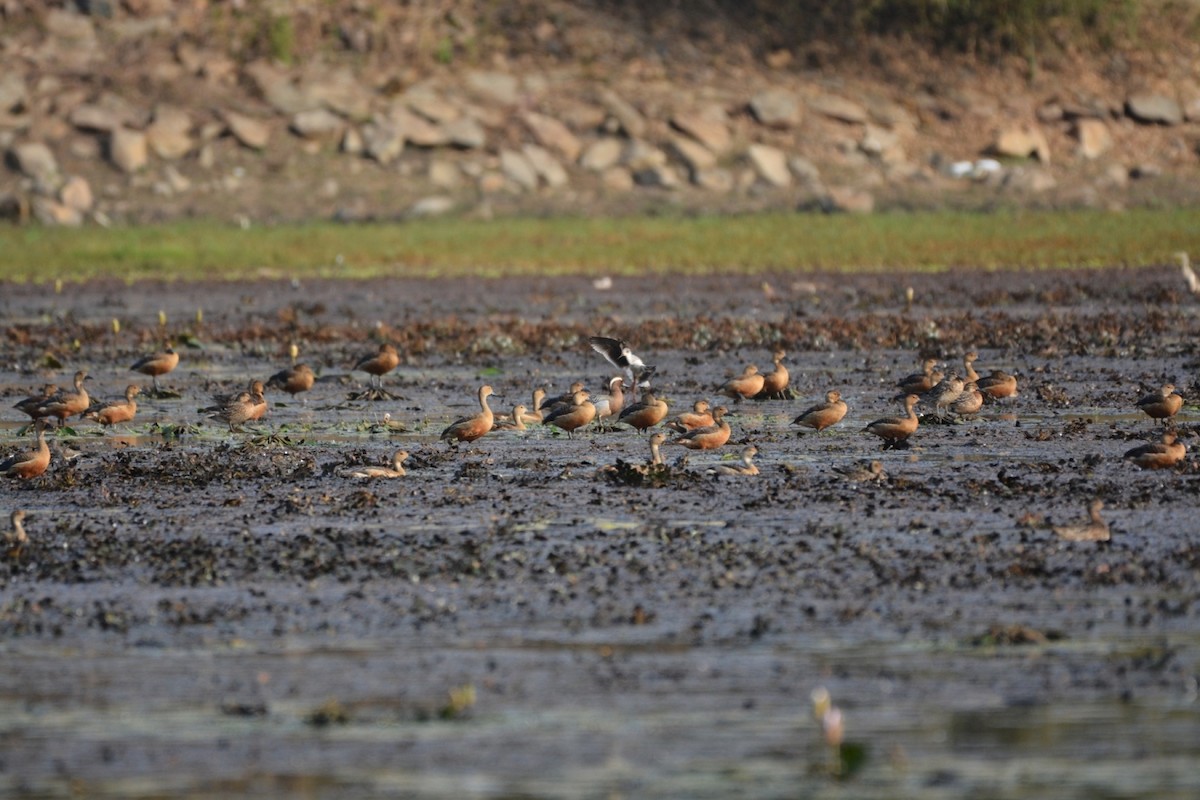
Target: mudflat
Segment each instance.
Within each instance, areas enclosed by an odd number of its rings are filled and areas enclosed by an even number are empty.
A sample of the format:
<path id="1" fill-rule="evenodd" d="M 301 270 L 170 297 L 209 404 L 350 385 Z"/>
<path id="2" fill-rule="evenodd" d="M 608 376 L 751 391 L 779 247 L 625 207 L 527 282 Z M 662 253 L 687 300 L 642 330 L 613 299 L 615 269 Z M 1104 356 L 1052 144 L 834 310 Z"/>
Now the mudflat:
<path id="1" fill-rule="evenodd" d="M 93 397 L 120 398 L 128 382 L 142 385 L 137 419 L 103 432 L 91 421 L 68 421 L 45 476 L 0 483 L 0 513 L 25 508 L 29 546 L 0 570 L 0 793 L 34 797 L 282 796 L 527 797 L 1027 797 L 1194 797 L 1200 790 L 1200 465 L 1200 306 L 1173 269 L 616 278 L 609 289 L 592 278 L 88 284 L 3 286 L 0 456 L 27 448 L 18 399 L 86 368 Z M 656 370 L 654 388 L 677 414 L 702 397 L 728 406 L 733 436 L 721 450 L 692 452 L 665 444 L 666 469 L 643 476 L 649 438 L 626 427 L 497 432 L 456 448 L 437 440 L 446 424 L 476 411 L 478 386 L 493 385 L 497 412 L 581 380 L 598 396 L 615 373 L 586 343 L 593 333 L 624 338 Z M 1018 376 L 1019 394 L 964 419 L 918 403 L 922 421 L 906 447 L 885 450 L 865 425 L 903 412 L 895 383 L 931 356 L 949 373 L 974 349 L 980 374 L 999 368 Z M 237 434 L 199 410 L 287 366 L 292 342 L 318 381 L 297 398 L 268 390 L 269 415 Z M 1185 404 L 1170 424 L 1190 452 L 1176 468 L 1145 472 L 1121 459 L 1126 450 L 1158 439 L 1165 426 L 1137 410 L 1136 400 L 1170 382 Z M 774 349 L 787 351 L 789 399 L 733 401 L 714 389 L 752 363 L 769 372 Z M 129 365 L 170 340 L 183 357 L 156 398 Z M 849 750 L 831 750 L 812 715 L 811 691 L 821 686 L 842 711 Z M 850 407 L 842 422 L 818 434 L 789 423 L 835 388 Z M 1092 499 L 1103 499 L 1109 542 L 1064 542 L 1051 526 L 1083 520 Z M 354 364 L 389 341 L 402 360 L 374 397 Z M 364 465 L 387 465 L 398 448 L 410 452 L 402 479 L 366 481 L 346 474 Z M 760 476 L 712 475 L 753 443 Z M 885 476 L 843 474 L 874 459 Z"/>

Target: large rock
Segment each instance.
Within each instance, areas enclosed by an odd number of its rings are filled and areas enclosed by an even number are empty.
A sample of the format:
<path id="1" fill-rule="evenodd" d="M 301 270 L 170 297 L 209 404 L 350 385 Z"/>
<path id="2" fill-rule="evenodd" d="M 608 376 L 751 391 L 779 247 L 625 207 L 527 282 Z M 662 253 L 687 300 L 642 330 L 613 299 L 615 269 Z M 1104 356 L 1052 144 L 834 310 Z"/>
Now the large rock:
<path id="1" fill-rule="evenodd" d="M 393 161 L 403 153 L 405 146 L 405 138 L 403 132 L 397 128 L 386 119 L 376 119 L 363 127 L 361 132 L 362 136 L 363 152 L 369 157 L 382 164 L 387 164 Z"/>
<path id="2" fill-rule="evenodd" d="M 548 187 L 553 188 L 560 188 L 568 184 L 569 180 L 568 174 L 560 162 L 547 149 L 531 144 L 525 144 L 522 149 L 522 153 Z"/>
<path id="3" fill-rule="evenodd" d="M 1016 125 L 1000 131 L 988 151 L 995 155 L 1019 158 L 1035 157 L 1043 163 L 1050 163 L 1050 153 L 1049 144 L 1044 134 L 1039 127 L 1032 125 Z"/>
<path id="4" fill-rule="evenodd" d="M 69 123 L 82 130 L 103 132 L 108 133 L 121 125 L 117 115 L 113 111 L 94 104 L 81 104 L 72 110 L 68 116 Z"/>
<path id="5" fill-rule="evenodd" d="M 821 208 L 828 213 L 841 213 L 864 214 L 873 212 L 875 205 L 874 197 L 869 191 L 856 187 L 841 186 L 830 188 L 827 193 L 820 201 Z"/>
<path id="6" fill-rule="evenodd" d="M 94 196 L 87 180 L 79 176 L 71 176 L 64 183 L 59 192 L 59 200 L 62 204 L 79 212 L 85 213 L 91 210 L 94 204 Z"/>
<path id="7" fill-rule="evenodd" d="M 735 183 L 735 179 L 731 171 L 721 168 L 714 167 L 699 170 L 693 173 L 692 179 L 694 184 L 703 189 L 716 193 L 727 193 L 733 190 Z"/>
<path id="8" fill-rule="evenodd" d="M 1077 152 L 1086 159 L 1094 159 L 1104 154 L 1113 147 L 1113 140 L 1107 125 L 1102 120 L 1086 118 L 1076 120 L 1074 127 L 1074 131 L 1079 143 Z"/>
<path id="9" fill-rule="evenodd" d="M 668 160 L 665 152 L 651 144 L 642 140 L 632 140 L 627 145 L 622 156 L 622 164 L 630 169 L 635 175 L 640 171 L 660 167 L 666 164 Z"/>
<path id="10" fill-rule="evenodd" d="M 718 107 L 711 107 L 699 112 L 683 112 L 672 115 L 670 122 L 674 127 L 690 136 L 716 154 L 724 153 L 730 145 L 731 135 L 723 111 Z"/>
<path id="11" fill-rule="evenodd" d="M 91 46 L 96 40 L 95 27 L 91 20 L 85 16 L 55 9 L 48 11 L 43 19 L 43 25 L 47 33 L 54 38 L 73 45 Z"/>
<path id="12" fill-rule="evenodd" d="M 421 86 L 408 90 L 403 96 L 403 101 L 407 104 L 408 108 L 431 122 L 445 125 L 459 119 L 463 115 L 458 106 L 450 102 L 428 86 Z"/>
<path id="13" fill-rule="evenodd" d="M 618 130 L 613 132 L 622 132 L 630 138 L 640 138 L 645 135 L 646 123 L 644 118 L 639 111 L 611 89 L 605 88 L 599 91 L 599 99 L 607 112 L 616 121 Z"/>
<path id="14" fill-rule="evenodd" d="M 1129 116 L 1140 122 L 1170 125 L 1175 125 L 1183 122 L 1183 111 L 1176 100 L 1165 95 L 1151 92 L 1141 92 L 1131 95 L 1126 101 L 1125 108 Z"/>
<path id="15" fill-rule="evenodd" d="M 255 85 L 265 101 L 279 112 L 290 115 L 319 107 L 322 103 L 321 98 L 294 83 L 290 75 L 264 60 L 248 64 L 243 71 Z"/>
<path id="16" fill-rule="evenodd" d="M 542 146 L 558 153 L 571 162 L 576 161 L 582 149 L 580 141 L 561 121 L 543 114 L 532 112 L 525 114 L 523 119 L 537 141 Z"/>
<path id="17" fill-rule="evenodd" d="M 420 116 L 411 112 L 405 106 L 399 105 L 392 109 L 389 115 L 389 119 L 392 126 L 403 135 L 406 142 L 415 146 L 429 148 L 442 146 L 450 142 L 443 129 Z"/>
<path id="18" fill-rule="evenodd" d="M 6 113 L 16 110 L 25 105 L 27 96 L 25 82 L 21 76 L 13 71 L 0 76 L 0 113 Z"/>
<path id="19" fill-rule="evenodd" d="M 857 124 L 865 123 L 868 118 L 868 112 L 863 105 L 838 95 L 822 94 L 808 100 L 807 104 L 810 110 L 820 114 L 846 123 Z"/>
<path id="20" fill-rule="evenodd" d="M 334 137 L 341 133 L 345 125 L 342 118 L 326 108 L 321 108 L 308 111 L 303 111 L 293 116 L 289 128 L 299 136 L 309 139 L 327 137 Z"/>
<path id="21" fill-rule="evenodd" d="M 603 138 L 594 142 L 584 150 L 580 157 L 579 163 L 584 169 L 595 172 L 602 173 L 617 165 L 621 158 L 623 147 L 622 142 L 615 138 Z"/>
<path id="22" fill-rule="evenodd" d="M 601 175 L 601 181 L 603 186 L 610 191 L 622 192 L 626 192 L 634 188 L 634 184 L 633 177 L 627 168 L 620 166 L 614 166 L 603 171 Z"/>
<path id="23" fill-rule="evenodd" d="M 146 129 L 147 142 L 151 150 L 162 159 L 172 160 L 180 158 L 188 154 L 194 148 L 194 142 L 190 134 L 192 120 L 185 110 L 177 107 L 161 105 L 156 108 L 153 122 Z"/>
<path id="24" fill-rule="evenodd" d="M 462 182 L 462 173 L 458 166 L 451 161 L 435 158 L 429 163 L 428 176 L 430 181 L 433 185 L 443 189 L 453 189 L 459 187 Z"/>
<path id="25" fill-rule="evenodd" d="M 59 177 L 59 165 L 52 150 L 43 142 L 34 141 L 18 144 L 11 148 L 10 157 L 19 172 L 41 184 L 57 184 Z"/>
<path id="26" fill-rule="evenodd" d="M 1039 167 L 1027 168 L 1016 168 L 1007 173 L 1003 182 L 1006 187 L 1023 193 L 1034 194 L 1040 194 L 1056 188 L 1057 182 L 1050 173 Z"/>
<path id="27" fill-rule="evenodd" d="M 471 150 L 483 148 L 487 142 L 487 134 L 482 126 L 474 117 L 464 116 L 442 125 L 442 130 L 448 142 L 455 147 Z"/>
<path id="28" fill-rule="evenodd" d="M 508 149 L 501 149 L 500 154 L 500 167 L 504 176 L 525 190 L 535 190 L 538 185 L 538 174 L 532 163 L 521 153 Z"/>
<path id="29" fill-rule="evenodd" d="M 146 136 L 143 132 L 120 127 L 112 131 L 109 139 L 108 150 L 109 159 L 117 168 L 126 173 L 133 173 L 143 168 L 148 162 L 149 150 Z"/>
<path id="30" fill-rule="evenodd" d="M 681 185 L 681 181 L 675 169 L 669 165 L 661 165 L 638 170 L 633 172 L 633 180 L 638 186 L 668 189 L 676 189 Z"/>
<path id="31" fill-rule="evenodd" d="M 801 106 L 795 94 L 782 88 L 771 88 L 758 93 L 750 100 L 749 107 L 757 122 L 769 127 L 780 128 L 789 128 L 798 125 L 802 118 Z"/>
<path id="32" fill-rule="evenodd" d="M 780 149 L 760 144 L 751 144 L 747 150 L 747 155 L 758 176 L 770 185 L 780 188 L 786 188 L 792 184 L 792 177 L 788 167 L 786 155 Z"/>
<path id="33" fill-rule="evenodd" d="M 80 211 L 48 197 L 39 196 L 33 198 L 31 204 L 32 215 L 40 223 L 47 226 L 78 227 L 83 223 L 83 215 Z"/>
<path id="34" fill-rule="evenodd" d="M 299 91 L 302 97 L 315 99 L 324 107 L 344 117 L 352 119 L 365 119 L 370 115 L 373 93 L 359 81 L 349 69 L 339 69 L 302 85 Z"/>
<path id="35" fill-rule="evenodd" d="M 260 150 L 265 148 L 270 138 L 270 127 L 265 121 L 227 110 L 223 116 L 230 132 L 244 146 Z"/>
<path id="36" fill-rule="evenodd" d="M 499 105 L 509 106 L 516 105 L 520 98 L 519 83 L 516 77 L 505 73 L 482 71 L 472 71 L 466 75 L 466 86 L 480 99 Z"/>
<path id="37" fill-rule="evenodd" d="M 711 169 L 717 164 L 717 158 L 713 152 L 691 139 L 677 136 L 671 139 L 670 148 L 677 158 L 685 164 L 695 183 L 698 173 Z"/>

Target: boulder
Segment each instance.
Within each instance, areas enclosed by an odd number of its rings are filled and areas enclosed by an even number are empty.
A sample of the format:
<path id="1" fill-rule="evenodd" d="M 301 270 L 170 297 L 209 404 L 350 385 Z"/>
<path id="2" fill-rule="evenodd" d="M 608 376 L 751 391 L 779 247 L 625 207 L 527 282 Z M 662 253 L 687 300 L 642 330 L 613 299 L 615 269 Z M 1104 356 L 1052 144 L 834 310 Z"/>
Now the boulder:
<path id="1" fill-rule="evenodd" d="M 565 169 L 552 153 L 545 149 L 536 145 L 527 144 L 522 147 L 522 153 L 547 186 L 551 188 L 559 188 L 569 184 L 569 176 Z"/>
<path id="2" fill-rule="evenodd" d="M 321 99 L 313 94 L 302 89 L 293 82 L 290 75 L 265 61 L 257 61 L 246 66 L 243 71 L 255 86 L 266 102 L 281 113 L 290 115 L 320 107 Z"/>
<path id="3" fill-rule="evenodd" d="M 603 186 L 610 191 L 624 192 L 632 190 L 634 186 L 634 182 L 633 177 L 627 168 L 619 166 L 614 166 L 603 171 L 601 175 L 601 181 Z"/>
<path id="4" fill-rule="evenodd" d="M 603 138 L 594 142 L 585 149 L 579 159 L 580 166 L 587 170 L 595 172 L 602 173 L 618 164 L 621 158 L 623 146 L 619 139 L 611 138 Z"/>
<path id="5" fill-rule="evenodd" d="M 558 153 L 571 162 L 576 162 L 583 147 L 578 138 L 561 121 L 543 114 L 529 111 L 523 118 L 526 125 L 540 145 Z"/>
<path id="6" fill-rule="evenodd" d="M 1012 169 L 1004 178 L 1004 186 L 1015 191 L 1032 194 L 1039 194 L 1056 188 L 1057 182 L 1049 172 L 1039 167 Z"/>
<path id="7" fill-rule="evenodd" d="M 842 186 L 830 188 L 824 197 L 819 201 L 822 209 L 828 213 L 846 213 L 863 214 L 873 212 L 875 204 L 874 197 L 869 191 L 855 187 Z"/>
<path id="8" fill-rule="evenodd" d="M 265 148 L 270 138 L 270 128 L 265 121 L 227 110 L 223 116 L 231 134 L 244 146 L 260 150 Z"/>
<path id="9" fill-rule="evenodd" d="M 289 128 L 298 135 L 305 138 L 316 138 L 337 136 L 343 129 L 345 124 L 342 118 L 328 109 L 322 108 L 308 111 L 302 111 L 293 116 Z"/>
<path id="10" fill-rule="evenodd" d="M 482 126 L 474 117 L 464 116 L 442 125 L 442 131 L 449 144 L 462 149 L 472 150 L 483 148 L 487 142 L 487 134 Z"/>
<path id="11" fill-rule="evenodd" d="M 1108 127 L 1102 120 L 1086 118 L 1076 120 L 1074 127 L 1074 133 L 1079 143 L 1078 148 L 1078 154 L 1087 159 L 1095 159 L 1107 152 L 1113 145 L 1113 140 Z"/>
<path id="12" fill-rule="evenodd" d="M 108 146 L 108 155 L 110 160 L 117 168 L 126 173 L 133 173 L 144 167 L 148 161 L 149 153 L 147 138 L 143 132 L 129 129 L 124 127 L 119 127 L 110 134 Z"/>
<path id="13" fill-rule="evenodd" d="M 26 85 L 24 80 L 17 72 L 9 72 L 0 77 L 0 114 L 14 111 L 24 106 L 27 101 Z"/>
<path id="14" fill-rule="evenodd" d="M 116 113 L 111 110 L 92 104 L 83 104 L 74 108 L 68 116 L 68 121 L 75 127 L 81 130 L 109 133 L 121 124 Z"/>
<path id="15" fill-rule="evenodd" d="M 448 101 L 432 89 L 426 86 L 412 88 L 405 92 L 402 99 L 410 110 L 433 123 L 444 124 L 453 122 L 462 116 L 461 110 L 454 104 Z"/>
<path id="16" fill-rule="evenodd" d="M 747 156 L 751 164 L 760 178 L 767 183 L 778 188 L 786 188 L 792 184 L 792 177 L 787 164 L 787 158 L 783 151 L 776 148 L 760 144 L 751 144 L 747 150 Z"/>
<path id="17" fill-rule="evenodd" d="M 411 206 L 406 216 L 413 218 L 425 218 L 444 215 L 452 211 L 455 207 L 455 202 L 453 198 L 443 195 L 435 195 L 420 199 Z"/>
<path id="18" fill-rule="evenodd" d="M 712 167 L 693 172 L 693 183 L 700 188 L 717 193 L 728 193 L 734 188 L 735 182 L 733 174 L 727 169 Z"/>
<path id="19" fill-rule="evenodd" d="M 1135 120 L 1145 123 L 1169 125 L 1175 125 L 1183 122 L 1183 112 L 1177 101 L 1165 95 L 1152 92 L 1142 92 L 1134 94 L 1127 98 L 1125 106 L 1126 113 Z"/>
<path id="20" fill-rule="evenodd" d="M 59 181 L 59 165 L 52 150 L 45 143 L 38 141 L 30 141 L 13 146 L 10 150 L 10 158 L 20 173 L 40 183 L 55 184 Z"/>
<path id="21" fill-rule="evenodd" d="M 723 111 L 714 106 L 701 112 L 683 112 L 672 115 L 670 122 L 677 129 L 690 136 L 714 153 L 721 154 L 727 150 L 731 141 L 731 135 Z"/>
<path id="22" fill-rule="evenodd" d="M 363 126 L 361 133 L 364 153 L 369 157 L 382 164 L 391 163 L 403 153 L 405 146 L 405 138 L 402 132 L 387 120 L 377 119 Z"/>
<path id="23" fill-rule="evenodd" d="M 1019 158 L 1036 157 L 1043 163 L 1050 163 L 1049 143 L 1041 129 L 1033 125 L 1017 125 L 1001 130 L 998 134 L 994 142 L 989 149 L 990 153 L 998 156 Z"/>
<path id="24" fill-rule="evenodd" d="M 838 95 L 822 94 L 809 99 L 807 103 L 809 109 L 819 114 L 844 122 L 854 124 L 861 124 L 866 122 L 868 118 L 867 110 L 863 105 Z"/>
<path id="25" fill-rule="evenodd" d="M 369 116 L 374 93 L 362 84 L 349 69 L 339 69 L 301 85 L 299 91 L 302 98 L 310 98 L 320 103 L 321 107 L 330 110 L 343 117 L 351 119 L 364 119 Z"/>
<path id="26" fill-rule="evenodd" d="M 660 165 L 634 171 L 632 175 L 634 183 L 639 186 L 656 188 L 671 189 L 678 188 L 681 184 L 680 179 L 674 168 L 668 165 Z"/>
<path id="27" fill-rule="evenodd" d="M 692 139 L 676 136 L 671 139 L 669 146 L 671 151 L 688 169 L 694 180 L 698 173 L 713 168 L 717 162 L 715 154 Z"/>
<path id="28" fill-rule="evenodd" d="M 519 85 L 517 78 L 509 74 L 490 71 L 470 71 L 466 77 L 466 86 L 474 94 L 482 100 L 498 105 L 507 106 L 512 106 L 517 104 L 520 98 Z"/>
<path id="29" fill-rule="evenodd" d="M 65 181 L 58 194 L 58 199 L 62 204 L 79 212 L 85 213 L 91 210 L 94 204 L 94 196 L 87 180 L 79 176 L 71 176 Z"/>
<path id="30" fill-rule="evenodd" d="M 156 108 L 153 121 L 145 130 L 149 147 L 159 157 L 168 160 L 178 159 L 188 154 L 194 148 L 194 142 L 190 134 L 192 120 L 186 111 L 177 107 L 162 105 Z"/>
<path id="31" fill-rule="evenodd" d="M 631 138 L 640 138 L 645 135 L 646 123 L 644 118 L 639 111 L 611 89 L 605 88 L 599 92 L 599 100 L 607 112 L 617 123 L 618 130 Z"/>
<path id="32" fill-rule="evenodd" d="M 532 163 L 521 153 L 510 149 L 501 149 L 500 154 L 500 168 L 505 177 L 525 190 L 535 190 L 538 185 L 538 174 Z"/>
<path id="33" fill-rule="evenodd" d="M 76 227 L 82 225 L 83 215 L 80 211 L 47 197 L 37 196 L 32 199 L 31 210 L 33 218 L 42 224 L 47 226 Z"/>
<path id="34" fill-rule="evenodd" d="M 442 128 L 411 112 L 404 106 L 397 106 L 392 109 L 389 115 L 390 124 L 402 135 L 407 143 L 420 147 L 437 147 L 445 145 L 449 141 L 445 132 Z"/>
<path id="35" fill-rule="evenodd" d="M 455 189 L 462 183 L 462 173 L 454 162 L 436 158 L 431 160 L 428 170 L 428 178 L 433 185 L 443 189 Z"/>
<path id="36" fill-rule="evenodd" d="M 795 94 L 782 88 L 771 88 L 758 93 L 750 100 L 749 109 L 759 123 L 772 128 L 791 128 L 801 123 L 802 113 L 801 106 Z"/>
<path id="37" fill-rule="evenodd" d="M 642 140 L 631 140 L 624 149 L 621 163 L 628 168 L 635 174 L 641 170 L 657 168 L 666 164 L 668 160 L 665 152 L 651 144 Z"/>

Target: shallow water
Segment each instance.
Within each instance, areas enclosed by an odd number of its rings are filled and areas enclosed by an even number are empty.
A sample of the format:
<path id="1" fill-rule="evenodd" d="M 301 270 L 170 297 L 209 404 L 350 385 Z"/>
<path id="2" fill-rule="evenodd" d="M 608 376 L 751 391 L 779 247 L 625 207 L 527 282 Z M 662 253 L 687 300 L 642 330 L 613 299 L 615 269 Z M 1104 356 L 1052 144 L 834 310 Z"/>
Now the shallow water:
<path id="1" fill-rule="evenodd" d="M 1200 793 L 1200 544 L 1193 521 L 1200 504 L 1196 456 L 1175 471 L 1141 472 L 1120 461 L 1126 449 L 1156 438 L 1161 428 L 1131 406 L 1146 388 L 1173 379 L 1189 402 L 1175 423 L 1189 449 L 1199 445 L 1194 377 L 1200 328 L 1196 305 L 1169 299 L 1168 273 L 962 276 L 931 291 L 924 276 L 898 276 L 938 303 L 896 320 L 895 298 L 865 279 L 830 279 L 822 293 L 764 305 L 760 291 L 720 276 L 670 286 L 651 280 L 618 303 L 571 279 L 467 289 L 435 282 L 191 288 L 185 299 L 166 286 L 73 288 L 58 297 L 36 287 L 7 287 L 0 305 L 16 335 L 0 368 L 0 409 L 41 383 L 87 366 L 93 395 L 117 397 L 131 379 L 125 367 L 160 338 L 154 308 L 186 321 L 202 304 L 207 324 L 167 384 L 183 397 L 144 400 L 136 422 L 100 436 L 91 422 L 72 423 L 79 460 L 29 484 L 0 483 L 0 510 L 26 507 L 32 544 L 21 564 L 0 566 L 0 793 L 27 796 L 199 796 L 636 797 L 1193 797 Z M 647 457 L 646 437 L 624 429 L 494 434 L 454 452 L 436 439 L 449 420 L 472 411 L 476 386 L 491 382 L 505 411 L 539 385 L 602 384 L 609 371 L 578 336 L 614 328 L 642 333 L 674 410 L 682 410 L 750 361 L 769 364 L 767 334 L 785 336 L 797 400 L 732 404 L 733 441 L 719 453 L 667 451 L 672 477 L 660 488 L 620 486 L 596 475 L 603 466 Z M 884 451 L 861 427 L 898 409 L 893 381 L 909 373 L 922 348 L 954 365 L 969 346 L 980 350 L 979 371 L 1001 366 L 1021 376 L 1021 396 L 952 425 L 924 421 L 908 449 Z M 212 398 L 283 367 L 290 336 L 323 376 L 306 401 L 274 406 L 266 422 L 236 434 L 198 413 Z M 410 359 L 387 382 L 397 401 L 350 401 L 367 376 L 347 373 L 377 320 L 391 319 Z M 843 777 L 812 716 L 810 691 L 824 685 L 845 715 L 847 741 L 866 747 L 863 767 Z M 852 410 L 833 430 L 798 435 L 789 421 L 829 388 L 840 388 Z M 1048 526 L 1079 519 L 1092 496 L 1105 498 L 1111 543 L 1061 543 Z M 404 480 L 366 483 L 342 477 L 347 467 L 386 461 L 397 447 L 411 451 Z M 757 479 L 706 476 L 745 441 L 759 446 Z M 888 480 L 853 484 L 831 469 L 881 459 Z M 471 352 L 472 342 L 544 340 L 537 352 Z M 22 420 L 0 411 L 0 447 L 15 451 Z M 452 689 L 474 687 L 475 705 L 443 719 Z M 397 434 L 373 430 L 386 410 L 413 430 Z M 30 369 L 49 351 L 65 363 L 54 373 Z M 121 338 L 107 335 L 109 318 L 126 315 Z M 986 308 L 987 328 L 958 309 Z M 162 432 L 176 425 L 196 426 L 175 439 Z"/>

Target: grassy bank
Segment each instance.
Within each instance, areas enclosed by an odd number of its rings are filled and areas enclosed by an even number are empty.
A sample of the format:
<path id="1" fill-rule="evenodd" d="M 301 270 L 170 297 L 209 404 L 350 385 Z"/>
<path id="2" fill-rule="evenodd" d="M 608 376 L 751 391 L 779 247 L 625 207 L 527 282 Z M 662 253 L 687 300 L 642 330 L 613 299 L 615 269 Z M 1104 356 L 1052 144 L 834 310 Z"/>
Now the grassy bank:
<path id="1" fill-rule="evenodd" d="M 0 228 L 0 279 L 23 281 L 80 280 L 99 277 L 183 279 L 232 279 L 276 276 L 364 278 L 385 275 L 417 277 L 534 274 L 634 274 L 642 272 L 772 272 L 1037 268 L 1119 265 L 1135 266 L 1164 263 L 1178 250 L 1200 251 L 1200 211 L 1171 211 L 893 214 L 834 216 L 785 214 L 735 217 L 600 219 L 555 218 L 484 221 L 440 220 L 390 224 L 350 225 L 330 223 L 242 229 L 209 222 L 106 229 Z"/>

